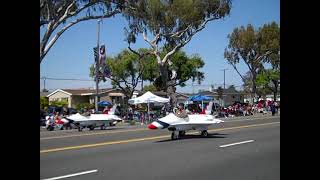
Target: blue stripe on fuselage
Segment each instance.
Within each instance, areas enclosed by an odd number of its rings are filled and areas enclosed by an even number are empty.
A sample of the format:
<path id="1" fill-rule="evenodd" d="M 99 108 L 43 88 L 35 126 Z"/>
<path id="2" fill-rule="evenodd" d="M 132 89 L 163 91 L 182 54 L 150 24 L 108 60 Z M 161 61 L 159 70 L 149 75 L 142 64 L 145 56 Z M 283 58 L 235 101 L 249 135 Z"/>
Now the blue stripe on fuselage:
<path id="1" fill-rule="evenodd" d="M 161 121 L 159 120 L 157 120 L 155 121 L 164 127 L 162 129 L 169 127 L 169 124 Z"/>

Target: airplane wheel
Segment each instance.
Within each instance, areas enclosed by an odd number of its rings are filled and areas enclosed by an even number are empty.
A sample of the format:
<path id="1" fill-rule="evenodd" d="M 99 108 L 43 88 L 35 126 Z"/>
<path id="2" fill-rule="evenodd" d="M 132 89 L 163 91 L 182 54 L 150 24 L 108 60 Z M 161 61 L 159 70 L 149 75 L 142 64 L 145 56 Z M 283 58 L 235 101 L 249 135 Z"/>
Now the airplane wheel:
<path id="1" fill-rule="evenodd" d="M 185 131 L 179 131 L 179 136 L 185 136 Z"/>
<path id="2" fill-rule="evenodd" d="M 208 135 L 208 134 L 207 130 L 203 130 L 205 131 L 202 131 L 201 135 L 205 137 L 209 136 Z"/>
<path id="3" fill-rule="evenodd" d="M 171 140 L 175 140 L 179 138 L 179 134 L 177 134 L 174 132 L 172 132 L 171 136 Z"/>
<path id="4" fill-rule="evenodd" d="M 90 130 L 94 130 L 95 127 L 94 126 L 90 126 L 89 128 Z"/>
<path id="5" fill-rule="evenodd" d="M 78 130 L 80 133 L 82 130 L 82 129 L 79 125 Z"/>

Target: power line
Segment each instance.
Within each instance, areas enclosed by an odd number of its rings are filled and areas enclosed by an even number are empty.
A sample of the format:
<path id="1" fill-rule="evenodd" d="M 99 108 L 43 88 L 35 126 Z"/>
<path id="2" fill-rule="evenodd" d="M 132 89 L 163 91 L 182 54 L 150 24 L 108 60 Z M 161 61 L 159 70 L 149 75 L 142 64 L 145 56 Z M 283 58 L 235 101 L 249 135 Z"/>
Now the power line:
<path id="1" fill-rule="evenodd" d="M 65 78 L 54 78 L 46 77 L 42 77 L 39 79 L 52 80 L 59 80 L 74 81 L 89 81 L 93 82 L 95 80 L 83 79 L 79 79 Z"/>

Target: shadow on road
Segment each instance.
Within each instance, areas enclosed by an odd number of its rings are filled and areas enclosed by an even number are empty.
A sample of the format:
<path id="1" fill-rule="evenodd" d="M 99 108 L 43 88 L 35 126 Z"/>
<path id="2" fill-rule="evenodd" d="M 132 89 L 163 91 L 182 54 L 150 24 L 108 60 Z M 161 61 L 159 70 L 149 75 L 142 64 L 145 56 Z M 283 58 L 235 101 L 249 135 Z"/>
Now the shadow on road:
<path id="1" fill-rule="evenodd" d="M 229 134 L 213 133 L 211 134 L 210 134 L 206 137 L 201 136 L 200 134 L 188 135 L 183 136 L 179 138 L 178 141 L 183 140 L 189 139 L 193 139 L 208 138 L 228 138 L 225 136 Z M 177 140 L 174 140 L 168 139 L 166 140 L 162 140 L 154 142 L 155 143 L 160 143 L 173 141 L 177 141 Z"/>

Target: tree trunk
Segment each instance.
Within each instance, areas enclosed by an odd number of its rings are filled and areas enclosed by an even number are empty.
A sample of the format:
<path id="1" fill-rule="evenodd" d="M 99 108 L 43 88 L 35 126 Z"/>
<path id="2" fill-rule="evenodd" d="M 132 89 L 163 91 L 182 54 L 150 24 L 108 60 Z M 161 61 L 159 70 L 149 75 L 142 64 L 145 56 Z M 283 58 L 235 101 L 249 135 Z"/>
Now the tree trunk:
<path id="1" fill-rule="evenodd" d="M 278 83 L 277 81 L 273 81 L 274 85 L 274 87 L 275 87 L 273 92 L 274 94 L 274 101 L 278 100 L 277 99 Z"/>
<path id="2" fill-rule="evenodd" d="M 172 110 L 175 106 L 176 108 L 177 100 L 176 95 L 175 90 L 176 92 L 176 88 L 173 86 L 174 82 L 173 81 L 175 80 L 170 80 L 172 81 L 168 82 L 167 90 L 166 90 L 168 95 L 170 98 L 170 110 Z"/>
<path id="3" fill-rule="evenodd" d="M 252 102 L 254 105 L 254 102 L 256 94 L 256 81 L 255 83 L 256 79 L 256 73 L 254 72 L 252 72 Z M 258 102 L 258 99 L 257 100 Z"/>
<path id="4" fill-rule="evenodd" d="M 166 64 L 161 64 L 160 67 L 160 72 L 162 79 L 162 89 L 167 92 L 167 96 L 170 97 L 170 105 L 168 110 L 170 111 L 174 110 L 173 109 L 176 105 L 177 101 L 175 91 L 176 91 L 175 84 L 176 79 L 170 80 L 170 74 L 169 76 L 170 70 L 169 72 L 168 65 Z"/>

